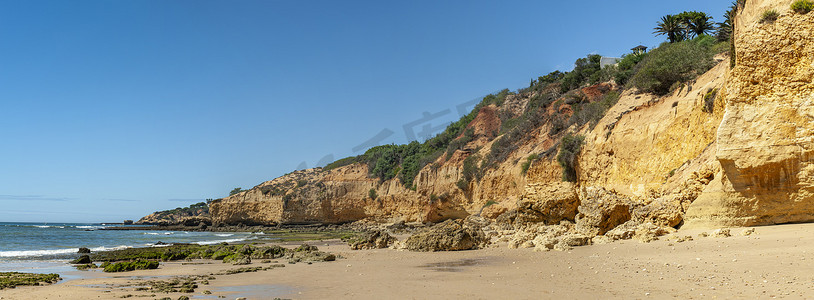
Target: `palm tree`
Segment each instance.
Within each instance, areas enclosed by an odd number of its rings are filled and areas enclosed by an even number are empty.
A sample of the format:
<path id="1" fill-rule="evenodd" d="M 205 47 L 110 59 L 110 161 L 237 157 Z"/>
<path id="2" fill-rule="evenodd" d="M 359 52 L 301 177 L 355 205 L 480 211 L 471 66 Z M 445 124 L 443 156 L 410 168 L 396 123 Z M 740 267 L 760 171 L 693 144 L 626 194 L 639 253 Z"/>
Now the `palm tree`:
<path id="1" fill-rule="evenodd" d="M 672 43 L 684 40 L 684 31 L 685 29 L 682 23 L 681 19 L 674 15 L 667 15 L 662 17 L 655 28 L 653 33 L 657 35 L 667 35 L 669 41 Z"/>
<path id="2" fill-rule="evenodd" d="M 690 19 L 686 20 L 686 25 L 688 33 L 696 36 L 700 36 L 712 31 L 715 29 L 715 24 L 711 21 L 712 17 L 708 16 L 705 13 L 701 12 L 693 15 Z"/>

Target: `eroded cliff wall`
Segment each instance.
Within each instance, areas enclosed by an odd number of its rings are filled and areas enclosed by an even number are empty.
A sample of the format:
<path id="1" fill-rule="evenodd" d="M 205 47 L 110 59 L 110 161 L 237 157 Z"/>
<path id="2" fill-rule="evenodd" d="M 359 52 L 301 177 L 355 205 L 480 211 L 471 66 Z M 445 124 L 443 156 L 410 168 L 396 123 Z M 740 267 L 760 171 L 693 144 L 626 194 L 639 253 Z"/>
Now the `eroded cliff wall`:
<path id="1" fill-rule="evenodd" d="M 484 106 L 470 126 L 478 137 L 448 156 L 443 155 L 417 173 L 414 188 L 405 187 L 397 178 L 382 182 L 369 176 L 369 166 L 358 163 L 330 170 L 315 169 L 295 172 L 263 183 L 250 190 L 212 203 L 210 210 L 215 224 L 340 223 L 366 219 L 382 222 L 434 222 L 476 214 L 508 224 L 527 222 L 555 223 L 564 220 L 575 223 L 578 231 L 588 235 L 601 234 L 628 221 L 667 227 L 691 226 L 754 225 L 814 220 L 814 164 L 810 163 L 814 131 L 814 13 L 802 15 L 789 11 L 790 1 L 749 0 L 735 19 L 736 68 L 730 70 L 728 57 L 719 54 L 716 67 L 667 96 L 659 97 L 627 90 L 596 125 L 573 126 L 566 131 L 586 136 L 576 165 L 577 182 L 562 182 L 563 171 L 555 156 L 563 133 L 556 133 L 553 117 L 528 130 L 506 157 L 485 170 L 465 186 L 460 186 L 464 161 L 469 157 L 488 157 L 497 139 L 502 116 L 520 116 L 536 95 L 510 95 L 501 106 Z M 548 106 L 549 116 L 574 113 L 565 94 L 561 99 Z M 591 93 L 616 89 L 613 85 L 584 88 L 579 101 L 592 102 Z M 776 9 L 781 15 L 774 23 L 759 23 L 760 14 L 767 9 Z M 532 153 L 541 158 L 527 160 Z M 531 162 L 525 173 L 523 163 Z"/>
<path id="2" fill-rule="evenodd" d="M 741 226 L 814 221 L 814 164 L 811 157 L 814 150 L 814 47 L 814 13 L 798 14 L 789 9 L 791 1 L 748 1 L 744 10 L 736 19 L 735 41 L 737 66 L 730 74 L 726 87 L 729 92 L 725 98 L 725 115 L 718 129 L 716 158 L 721 168 L 714 181 L 687 213 L 688 223 L 694 226 L 713 226 L 736 225 Z M 769 9 L 775 9 L 780 15 L 775 22 L 760 22 L 760 14 Z"/>

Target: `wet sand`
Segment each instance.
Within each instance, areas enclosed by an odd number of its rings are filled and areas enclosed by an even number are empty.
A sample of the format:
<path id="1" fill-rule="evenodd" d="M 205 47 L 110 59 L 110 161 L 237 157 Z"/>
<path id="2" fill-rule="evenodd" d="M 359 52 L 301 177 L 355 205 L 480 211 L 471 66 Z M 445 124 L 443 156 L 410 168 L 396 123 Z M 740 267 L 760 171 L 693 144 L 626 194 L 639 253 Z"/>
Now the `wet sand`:
<path id="1" fill-rule="evenodd" d="M 420 253 L 388 249 L 353 251 L 339 241 L 312 243 L 322 250 L 337 253 L 344 257 L 334 262 L 286 264 L 286 267 L 251 273 L 218 276 L 207 285 L 200 285 L 193 294 L 158 294 L 140 299 L 178 298 L 183 295 L 196 299 L 238 298 L 259 299 L 289 298 L 294 299 L 569 299 L 586 297 L 590 299 L 701 299 L 720 298 L 729 299 L 814 298 L 814 223 L 756 227 L 755 233 L 749 236 L 740 236 L 741 228 L 732 228 L 732 238 L 699 237 L 699 233 L 713 230 L 683 230 L 654 242 L 644 244 L 631 240 L 602 245 L 579 247 L 567 252 L 535 252 L 530 249 L 508 249 L 505 244 L 474 251 Z M 160 269 L 111 274 L 98 271 L 80 272 L 82 278 L 42 287 L 25 287 L 0 291 L 1 299 L 113 299 L 128 295 L 149 296 L 149 292 L 135 290 L 133 286 L 121 287 L 145 278 L 168 278 L 179 275 L 206 275 L 238 267 L 202 259 L 201 264 L 162 263 Z M 693 236 L 693 241 L 677 242 L 670 237 Z M 256 260 L 251 266 L 268 266 Z M 201 294 L 205 290 L 212 291 L 211 295 Z"/>

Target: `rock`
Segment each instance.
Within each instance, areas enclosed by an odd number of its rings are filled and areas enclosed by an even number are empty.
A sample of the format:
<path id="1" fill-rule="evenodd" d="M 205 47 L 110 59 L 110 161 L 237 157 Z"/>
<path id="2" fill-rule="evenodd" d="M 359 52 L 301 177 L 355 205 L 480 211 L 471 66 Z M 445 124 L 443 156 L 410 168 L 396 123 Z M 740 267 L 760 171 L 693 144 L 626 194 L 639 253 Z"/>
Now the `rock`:
<path id="1" fill-rule="evenodd" d="M 251 254 L 251 258 L 256 259 L 273 259 L 282 257 L 286 254 L 286 249 L 276 245 L 269 247 L 259 247 L 254 250 Z"/>
<path id="2" fill-rule="evenodd" d="M 492 223 L 487 219 L 483 217 L 474 215 L 469 215 L 471 216 L 467 216 L 464 220 L 464 226 L 466 226 L 472 228 L 479 228 L 483 229 L 483 228 L 488 226 Z"/>
<path id="3" fill-rule="evenodd" d="M 668 227 L 675 227 L 682 223 L 684 212 L 682 206 L 682 199 L 677 195 L 670 195 L 672 196 L 660 197 L 649 204 L 633 209 L 633 219 L 640 223 L 651 223 L 657 226 Z"/>
<path id="4" fill-rule="evenodd" d="M 393 236 L 386 232 L 381 230 L 376 230 L 365 233 L 359 240 L 353 240 L 349 242 L 350 247 L 354 250 L 373 249 L 378 249 L 387 248 L 391 246 L 396 240 Z"/>
<path id="5" fill-rule="evenodd" d="M 592 244 L 594 244 L 599 245 L 612 243 L 614 240 L 608 237 L 603 235 L 604 236 L 596 236 L 592 238 Z"/>
<path id="6" fill-rule="evenodd" d="M 400 220 L 396 222 L 393 222 L 395 223 L 389 225 L 386 227 L 388 230 L 395 231 L 403 230 L 407 228 L 406 224 L 404 220 Z"/>
<path id="7" fill-rule="evenodd" d="M 517 219 L 518 213 L 517 209 L 513 209 L 504 212 L 498 216 L 495 220 L 494 224 L 498 229 L 505 230 L 510 230 L 514 229 L 514 224 Z"/>
<path id="8" fill-rule="evenodd" d="M 723 169 L 704 192 L 689 208 L 685 217 L 688 225 L 699 227 L 753 226 L 813 221 L 814 201 L 812 173 L 814 162 L 811 158 L 814 130 L 812 99 L 814 92 L 814 69 L 811 65 L 811 55 L 800 55 L 814 51 L 814 24 L 808 15 L 785 13 L 769 29 L 755 24 L 761 13 L 773 1 L 757 1 L 763 3 L 746 6 L 747 13 L 736 23 L 737 41 L 734 49 L 737 54 L 737 67 L 727 75 L 726 92 L 722 107 L 725 111 L 717 129 L 717 150 L 715 157 Z"/>
<path id="9" fill-rule="evenodd" d="M 672 233 L 676 231 L 674 228 L 668 227 L 658 226 L 651 223 L 639 224 L 635 221 L 631 220 L 607 232 L 605 236 L 612 240 L 621 240 L 634 239 L 640 242 L 645 243 L 658 240 L 658 237 L 664 235 Z"/>
<path id="10" fill-rule="evenodd" d="M 626 222 L 631 219 L 629 200 L 612 192 L 606 190 L 600 187 L 587 187 L 582 190 L 580 196 L 580 204 L 578 208 L 579 213 L 576 216 L 576 230 L 581 233 L 590 236 L 602 235 L 621 224 Z"/>
<path id="11" fill-rule="evenodd" d="M 668 227 L 663 227 L 655 225 L 651 223 L 637 225 L 633 239 L 638 241 L 642 243 L 648 243 L 653 241 L 658 240 L 658 237 L 664 235 L 675 232 L 675 229 Z"/>
<path id="12" fill-rule="evenodd" d="M 123 225 L 132 225 L 134 223 L 133 220 L 124 220 L 123 223 Z"/>
<path id="13" fill-rule="evenodd" d="M 424 230 L 408 238 L 405 243 L 407 248 L 412 251 L 451 251 L 477 249 L 485 245 L 488 240 L 481 229 L 474 229 L 469 227 L 463 226 L 463 222 L 459 220 L 448 220 Z"/>
<path id="14" fill-rule="evenodd" d="M 178 300 L 188 300 L 191 299 L 187 296 L 183 296 L 183 295 L 179 297 Z"/>
<path id="15" fill-rule="evenodd" d="M 238 253 L 245 255 L 250 255 L 257 249 L 251 245 L 247 245 L 249 244 L 245 245 L 240 249 L 239 248 Z"/>
<path id="16" fill-rule="evenodd" d="M 481 210 L 480 216 L 481 216 L 488 219 L 495 219 L 507 211 L 509 211 L 507 207 L 501 203 L 497 203 L 497 204 L 490 205 L 485 207 Z"/>
<path id="17" fill-rule="evenodd" d="M 78 258 L 70 262 L 72 264 L 88 264 L 93 263 L 88 255 L 83 255 Z"/>
<path id="18" fill-rule="evenodd" d="M 318 247 L 309 245 L 307 244 L 302 244 L 302 245 L 294 249 L 295 252 L 307 252 L 318 251 Z"/>
<path id="19" fill-rule="evenodd" d="M 742 236 L 748 236 L 752 235 L 755 231 L 755 229 L 753 228 L 749 228 L 741 231 L 740 234 Z"/>
<path id="20" fill-rule="evenodd" d="M 545 251 L 552 250 L 565 251 L 570 250 L 574 247 L 582 246 L 591 244 L 591 238 L 582 234 L 568 233 L 563 235 L 555 237 L 550 235 L 540 235 L 534 239 L 535 251 Z"/>
<path id="21" fill-rule="evenodd" d="M 248 256 L 239 256 L 239 257 L 231 263 L 234 265 L 247 265 L 252 263 L 252 261 L 250 257 Z"/>
<path id="22" fill-rule="evenodd" d="M 580 201 L 577 195 L 575 187 L 571 182 L 562 182 L 561 183 L 541 184 L 529 184 L 523 196 L 518 202 L 517 216 L 515 222 L 520 224 L 541 222 L 547 225 L 559 224 L 562 220 L 574 221 Z"/>
<path id="23" fill-rule="evenodd" d="M 575 234 L 571 233 L 573 234 L 568 234 L 564 235 L 559 238 L 559 242 L 566 245 L 573 247 L 589 245 L 591 242 L 591 238 L 587 236 L 580 234 Z"/>
<path id="24" fill-rule="evenodd" d="M 713 230 L 712 236 L 718 238 L 722 238 L 731 237 L 731 233 L 730 229 L 726 228 L 722 228 L 714 231 Z"/>
<path id="25" fill-rule="evenodd" d="M 81 247 L 79 248 L 77 253 L 83 254 L 87 254 L 92 252 L 91 251 L 89 248 Z"/>

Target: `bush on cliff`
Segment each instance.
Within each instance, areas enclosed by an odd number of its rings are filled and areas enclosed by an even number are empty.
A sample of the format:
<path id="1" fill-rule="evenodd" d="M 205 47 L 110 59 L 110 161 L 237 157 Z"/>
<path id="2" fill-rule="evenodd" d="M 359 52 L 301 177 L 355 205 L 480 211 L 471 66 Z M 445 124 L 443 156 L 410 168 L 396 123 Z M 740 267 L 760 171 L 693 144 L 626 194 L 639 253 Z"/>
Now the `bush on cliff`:
<path id="1" fill-rule="evenodd" d="M 715 62 L 712 58 L 720 48 L 715 46 L 716 42 L 714 37 L 704 35 L 694 39 L 675 43 L 666 43 L 650 52 L 636 67 L 635 75 L 630 79 L 629 86 L 637 88 L 641 91 L 661 95 L 665 95 L 671 92 L 670 87 L 676 83 L 689 81 L 696 78 L 713 67 Z"/>
<path id="2" fill-rule="evenodd" d="M 470 141 L 475 139 L 474 131 L 467 130 L 467 125 L 474 120 L 481 108 L 490 105 L 501 106 L 508 95 L 513 94 L 507 88 L 497 93 L 487 95 L 475 107 L 471 112 L 457 121 L 450 124 L 444 131 L 422 143 L 415 141 L 405 145 L 386 145 L 378 146 L 368 149 L 363 155 L 341 159 L 327 165 L 323 170 L 329 170 L 349 165 L 355 163 L 363 163 L 367 164 L 370 176 L 376 178 L 381 182 L 398 177 L 404 186 L 415 189 L 414 180 L 420 170 L 447 152 L 453 153 L 455 149 L 460 149 Z"/>
<path id="3" fill-rule="evenodd" d="M 577 178 L 576 168 L 577 158 L 584 142 L 584 136 L 580 135 L 569 135 L 564 136 L 560 144 L 560 150 L 557 159 L 563 170 L 563 181 L 576 182 Z"/>
<path id="4" fill-rule="evenodd" d="M 814 9 L 814 2 L 813 2 L 809 0 L 798 0 L 791 4 L 791 9 L 797 13 L 801 14 L 805 14 L 809 12 Z"/>
<path id="5" fill-rule="evenodd" d="M 563 93 L 573 89 L 579 88 L 586 84 L 596 84 L 599 80 L 601 55 L 591 54 L 584 58 L 580 58 L 575 62 L 575 66 L 572 71 L 565 74 L 561 81 L 561 90 Z"/>

